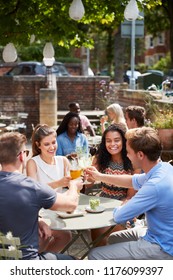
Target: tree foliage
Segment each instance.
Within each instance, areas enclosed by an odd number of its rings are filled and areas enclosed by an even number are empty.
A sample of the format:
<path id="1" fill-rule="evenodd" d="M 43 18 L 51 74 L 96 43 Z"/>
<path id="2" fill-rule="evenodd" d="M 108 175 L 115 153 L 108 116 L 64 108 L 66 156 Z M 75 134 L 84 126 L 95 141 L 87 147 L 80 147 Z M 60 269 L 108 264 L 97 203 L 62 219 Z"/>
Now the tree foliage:
<path id="1" fill-rule="evenodd" d="M 124 19 L 123 12 L 129 0 L 122 1 L 118 0 L 113 1 L 111 0 L 82 0 L 85 8 L 85 14 L 81 21 L 74 21 L 69 16 L 69 8 L 72 1 L 68 0 L 8 0 L 10 1 L 1 0 L 0 17 L 1 18 L 0 31 L 1 45 L 4 45 L 9 42 L 26 44 L 29 44 L 31 34 L 35 34 L 37 40 L 43 40 L 48 41 L 50 40 L 55 44 L 68 47 L 72 45 L 78 46 L 83 45 L 92 45 L 92 40 L 89 35 L 95 30 L 109 28 L 115 29 Z M 160 0 L 144 0 L 146 1 L 139 1 L 140 8 L 142 2 L 148 9 L 161 2 Z"/>

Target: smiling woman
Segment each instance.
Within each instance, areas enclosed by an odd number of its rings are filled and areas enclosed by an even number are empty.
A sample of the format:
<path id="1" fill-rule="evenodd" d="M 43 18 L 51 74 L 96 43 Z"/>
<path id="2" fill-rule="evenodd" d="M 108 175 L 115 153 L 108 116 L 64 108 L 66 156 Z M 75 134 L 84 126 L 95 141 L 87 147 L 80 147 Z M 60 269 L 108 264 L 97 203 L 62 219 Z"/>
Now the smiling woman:
<path id="1" fill-rule="evenodd" d="M 110 125 L 104 132 L 102 138 L 98 151 L 92 165 L 96 167 L 101 173 L 114 175 L 131 174 L 133 172 L 131 163 L 127 156 L 125 134 L 121 127 L 117 125 Z M 135 193 L 134 189 L 130 189 L 104 183 L 101 182 L 101 189 L 100 196 L 109 198 L 116 199 L 123 201 L 130 199 Z M 93 240 L 103 232 L 105 228 L 101 229 L 95 229 L 91 231 L 91 235 Z M 108 242 L 106 237 L 99 245 L 104 245 Z M 115 231 L 119 230 L 124 229 L 124 227 L 116 226 Z"/>
<path id="2" fill-rule="evenodd" d="M 70 165 L 66 157 L 60 156 L 56 156 L 57 143 L 56 140 L 56 131 L 52 128 L 44 124 L 42 125 L 38 124 L 35 128 L 32 135 L 32 151 L 33 155 L 31 159 L 28 160 L 26 168 L 27 172 L 27 175 L 38 181 L 43 184 L 47 184 L 58 192 L 63 192 L 63 188 L 68 186 L 70 179 L 67 173 Z M 52 229 L 52 238 L 49 240 L 45 240 L 44 236 L 40 238 L 40 251 L 45 250 L 53 252 L 59 252 L 71 239 L 71 232 L 53 231 Z"/>

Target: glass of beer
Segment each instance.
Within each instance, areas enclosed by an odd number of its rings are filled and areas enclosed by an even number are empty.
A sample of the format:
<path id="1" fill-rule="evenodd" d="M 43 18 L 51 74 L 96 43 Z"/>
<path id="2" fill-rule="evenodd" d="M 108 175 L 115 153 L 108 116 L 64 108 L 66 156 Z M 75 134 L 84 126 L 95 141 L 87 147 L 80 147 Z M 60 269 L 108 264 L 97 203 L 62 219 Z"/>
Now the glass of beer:
<path id="1" fill-rule="evenodd" d="M 78 178 L 80 177 L 82 172 L 82 168 L 80 167 L 78 163 L 78 159 L 76 159 L 78 158 L 74 159 L 71 161 L 70 174 L 71 178 L 74 179 Z"/>

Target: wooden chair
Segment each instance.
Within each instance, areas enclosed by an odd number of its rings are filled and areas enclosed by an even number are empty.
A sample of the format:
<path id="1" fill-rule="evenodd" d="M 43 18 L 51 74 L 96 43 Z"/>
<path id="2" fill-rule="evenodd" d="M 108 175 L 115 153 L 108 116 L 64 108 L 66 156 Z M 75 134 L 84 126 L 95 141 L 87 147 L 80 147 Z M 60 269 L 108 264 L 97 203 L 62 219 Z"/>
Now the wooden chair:
<path id="1" fill-rule="evenodd" d="M 22 251 L 19 249 L 18 249 L 20 245 L 20 239 L 17 237 L 13 237 L 9 239 L 8 238 L 4 236 L 0 236 L 0 259 L 13 259 L 17 260 L 18 259 L 22 259 Z M 15 248 L 15 250 L 11 250 L 14 249 L 9 246 L 14 246 Z"/>

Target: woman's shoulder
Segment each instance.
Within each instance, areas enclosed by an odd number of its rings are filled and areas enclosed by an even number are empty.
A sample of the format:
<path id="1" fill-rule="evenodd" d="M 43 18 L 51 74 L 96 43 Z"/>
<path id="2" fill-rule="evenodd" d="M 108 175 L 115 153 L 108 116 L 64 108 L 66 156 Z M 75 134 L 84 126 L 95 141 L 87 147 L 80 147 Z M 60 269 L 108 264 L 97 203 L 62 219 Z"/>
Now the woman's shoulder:
<path id="1" fill-rule="evenodd" d="M 66 134 L 66 132 L 64 132 L 60 134 L 57 136 L 57 139 L 63 138 Z"/>
<path id="2" fill-rule="evenodd" d="M 57 155 L 56 154 L 55 159 L 57 162 L 62 162 L 67 163 L 68 162 L 68 158 L 67 160 L 66 156 Z"/>

